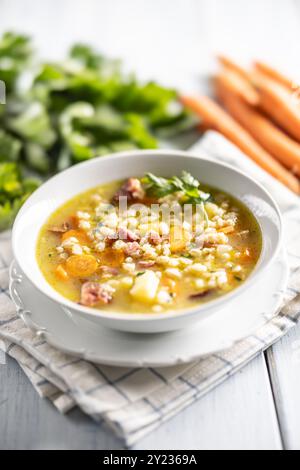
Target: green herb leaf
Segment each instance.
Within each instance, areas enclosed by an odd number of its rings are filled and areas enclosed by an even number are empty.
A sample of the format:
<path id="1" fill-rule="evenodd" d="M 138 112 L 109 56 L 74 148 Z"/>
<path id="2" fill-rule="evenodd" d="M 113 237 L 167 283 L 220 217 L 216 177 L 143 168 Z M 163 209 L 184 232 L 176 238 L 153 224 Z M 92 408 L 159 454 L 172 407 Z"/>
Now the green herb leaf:
<path id="1" fill-rule="evenodd" d="M 10 162 L 16 161 L 20 158 L 19 157 L 22 145 L 20 141 L 11 135 L 6 132 L 2 130 L 0 130 L 0 161 L 12 161 Z"/>
<path id="2" fill-rule="evenodd" d="M 7 166 L 4 171 L 6 180 L 0 190 L 0 228 L 9 226 L 28 192 L 20 172 L 20 167 L 46 175 L 62 170 L 78 162 L 116 151 L 139 148 L 149 149 L 158 147 L 158 140 L 164 133 L 170 135 L 195 128 L 197 120 L 193 114 L 182 106 L 175 90 L 164 87 L 155 82 L 141 83 L 133 75 L 122 72 L 120 61 L 108 58 L 86 44 L 75 44 L 65 59 L 57 62 L 43 62 L 36 60 L 30 38 L 21 34 L 6 32 L 0 39 L 0 79 L 6 83 L 6 105 L 0 104 L 0 163 L 18 162 L 19 168 L 15 167 L 11 171 Z M 186 200 L 196 200 L 198 193 L 197 187 L 192 179 L 183 175 L 181 179 L 175 178 L 166 186 L 165 181 L 157 185 L 161 196 L 177 191 L 184 191 Z M 15 177 L 7 176 L 12 173 Z"/>
<path id="3" fill-rule="evenodd" d="M 19 169 L 15 163 L 0 163 L 0 231 L 4 230 L 10 227 L 18 211 L 29 195 L 37 188 L 39 183 L 37 181 L 30 179 L 22 179 Z"/>
<path id="4" fill-rule="evenodd" d="M 200 184 L 198 180 L 193 177 L 190 173 L 183 171 L 181 177 L 174 176 L 168 179 L 161 177 L 159 177 L 151 173 L 147 173 L 142 179 L 142 183 L 144 184 L 146 192 L 149 196 L 155 197 L 159 199 L 165 196 L 179 192 L 182 192 L 181 202 L 193 204 L 202 204 L 210 198 L 210 194 L 202 192 L 200 189 Z"/>
<path id="5" fill-rule="evenodd" d="M 30 40 L 27 36 L 11 33 L 13 32 L 5 32 L 0 41 L 0 80 L 4 81 L 8 94 L 14 90 L 17 80 L 25 66 L 30 61 L 32 54 L 32 48 Z"/>

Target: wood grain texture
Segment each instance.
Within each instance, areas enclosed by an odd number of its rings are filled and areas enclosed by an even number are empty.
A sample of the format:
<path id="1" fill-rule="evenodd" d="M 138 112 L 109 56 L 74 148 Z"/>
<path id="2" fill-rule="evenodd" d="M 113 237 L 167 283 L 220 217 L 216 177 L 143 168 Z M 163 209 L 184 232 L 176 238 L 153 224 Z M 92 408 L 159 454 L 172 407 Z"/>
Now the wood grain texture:
<path id="1" fill-rule="evenodd" d="M 195 403 L 137 444 L 136 448 L 155 449 L 165 449 L 234 450 L 273 449 L 277 450 L 282 448 L 281 440 L 266 367 L 263 355 L 261 355 L 242 370 L 205 396 L 200 401 Z"/>
<path id="2" fill-rule="evenodd" d="M 53 60 L 63 58 L 69 46 L 76 40 L 91 43 L 109 55 L 122 58 L 128 70 L 135 70 L 142 79 L 153 78 L 186 91 L 209 92 L 208 76 L 216 66 L 214 54 L 218 52 L 226 53 L 246 64 L 253 58 L 265 59 L 277 65 L 300 81 L 300 57 L 298 52 L 300 40 L 300 0 L 253 0 L 249 3 L 238 0 L 131 0 L 13 0 L 0 0 L 0 33 L 8 29 L 22 31 L 33 36 L 41 57 Z M 300 448 L 300 408 L 297 399 L 300 394 L 300 370 L 297 353 L 300 331 L 299 327 L 266 354 L 276 404 L 277 420 L 265 361 L 263 355 L 241 372 L 140 442 L 136 448 L 281 448 L 280 433 L 286 448 Z M 81 448 L 85 449 L 118 448 L 121 444 L 106 431 L 78 412 L 66 417 L 60 416 L 47 401 L 39 399 L 23 373 L 12 360 L 5 366 L 0 366 L 0 448 Z"/>
<path id="3" fill-rule="evenodd" d="M 116 439 L 105 429 L 94 422 L 78 410 L 71 412 L 66 416 L 61 415 L 48 401 L 40 398 L 22 371 L 14 360 L 8 358 L 7 365 L 0 365 L 0 449 L 88 449 L 116 449 L 121 448 L 121 443 Z"/>
<path id="4" fill-rule="evenodd" d="M 300 388 L 300 326 L 295 328 L 278 343 L 274 347 L 267 351 L 267 357 L 273 392 L 276 404 L 277 411 L 283 442 L 285 448 L 291 450 L 300 450 L 300 408 L 299 404 Z"/>
<path id="5" fill-rule="evenodd" d="M 146 437 L 133 448 L 137 449 L 281 449 L 281 443 L 274 405 L 272 400 L 269 382 L 263 356 L 260 356 L 240 372 L 168 422 L 159 427 L 155 432 Z M 115 439 L 107 429 L 97 424 L 77 410 L 65 416 L 60 415 L 49 402 L 38 397 L 25 375 L 13 360 L 8 359 L 7 365 L 0 366 L 0 449 L 122 449 L 122 443 Z"/>

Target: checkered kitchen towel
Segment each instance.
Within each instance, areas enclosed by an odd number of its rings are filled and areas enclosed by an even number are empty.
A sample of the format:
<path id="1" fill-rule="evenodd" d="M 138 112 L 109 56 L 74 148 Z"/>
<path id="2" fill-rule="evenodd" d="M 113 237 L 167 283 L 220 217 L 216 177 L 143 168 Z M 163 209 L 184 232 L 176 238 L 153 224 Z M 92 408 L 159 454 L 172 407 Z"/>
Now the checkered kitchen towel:
<path id="1" fill-rule="evenodd" d="M 205 155 L 210 158 L 228 162 L 245 170 L 261 181 L 277 200 L 283 213 L 286 231 L 285 237 L 291 269 L 291 274 L 285 300 L 285 305 L 281 312 L 251 336 L 237 343 L 228 350 L 209 356 L 191 364 L 159 369 L 129 369 L 96 365 L 67 355 L 53 348 L 32 333 L 16 315 L 14 306 L 8 295 L 8 267 L 12 259 L 9 233 L 0 235 L 0 289 L 0 347 L 17 360 L 39 394 L 50 399 L 60 412 L 65 413 L 73 407 L 78 406 L 96 420 L 103 421 L 128 445 L 130 445 L 210 390 L 246 364 L 254 357 L 279 339 L 298 322 L 300 314 L 300 247 L 298 242 L 300 235 L 300 203 L 297 197 L 250 161 L 221 136 L 210 131 L 192 150 L 196 154 Z"/>

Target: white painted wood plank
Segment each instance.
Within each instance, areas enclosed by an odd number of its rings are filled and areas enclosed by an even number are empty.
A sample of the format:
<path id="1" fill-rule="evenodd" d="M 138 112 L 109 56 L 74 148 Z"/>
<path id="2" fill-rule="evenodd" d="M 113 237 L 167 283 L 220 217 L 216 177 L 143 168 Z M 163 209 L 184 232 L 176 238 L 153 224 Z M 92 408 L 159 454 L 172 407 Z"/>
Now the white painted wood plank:
<path id="1" fill-rule="evenodd" d="M 281 449 L 281 443 L 265 365 L 263 356 L 260 356 L 239 373 L 165 424 L 137 444 L 134 449 Z M 40 399 L 16 363 L 9 359 L 7 365 L 0 366 L 0 449 L 37 449 L 41 448 L 80 449 L 116 449 L 122 447 L 121 443 L 106 430 L 79 412 L 73 412 L 67 416 L 62 416 L 45 400 Z"/>
<path id="2" fill-rule="evenodd" d="M 8 358 L 7 365 L 0 365 L 0 450 L 33 449 L 85 449 L 89 450 L 100 449 L 116 449 L 121 448 L 121 443 L 107 430 L 97 424 L 78 410 L 65 416 L 60 414 L 48 401 L 40 398 L 22 371 L 14 360 Z"/>
<path id="3" fill-rule="evenodd" d="M 281 449 L 281 440 L 265 361 L 262 354 L 242 370 L 168 422 L 163 425 L 137 444 L 136 449 L 162 449 L 239 450 Z"/>
<path id="4" fill-rule="evenodd" d="M 300 326 L 297 326 L 267 353 L 268 362 L 272 384 L 282 436 L 283 436 L 284 448 L 292 450 L 300 450 L 300 408 L 299 404 L 300 390 Z"/>

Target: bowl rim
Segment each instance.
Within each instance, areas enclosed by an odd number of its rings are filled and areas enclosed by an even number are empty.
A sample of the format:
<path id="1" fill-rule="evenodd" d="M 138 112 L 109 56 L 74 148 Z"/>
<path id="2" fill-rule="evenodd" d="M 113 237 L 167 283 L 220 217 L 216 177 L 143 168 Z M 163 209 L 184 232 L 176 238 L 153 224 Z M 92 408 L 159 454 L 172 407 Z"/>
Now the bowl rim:
<path id="1" fill-rule="evenodd" d="M 225 302 L 227 303 L 242 294 L 246 289 L 260 278 L 276 257 L 279 251 L 282 240 L 282 216 L 278 205 L 274 198 L 264 186 L 253 177 L 227 163 L 217 161 L 198 154 L 192 151 L 187 151 L 167 149 L 159 149 L 147 150 L 140 149 L 112 153 L 97 157 L 87 161 L 81 162 L 51 177 L 38 188 L 25 202 L 21 208 L 14 222 L 12 230 L 12 248 L 14 257 L 22 271 L 33 285 L 43 294 L 53 301 L 60 304 L 60 306 L 82 314 L 87 314 L 95 318 L 109 320 L 119 320 L 129 322 L 141 321 L 146 322 L 160 320 L 170 320 L 185 315 L 193 315 L 219 307 Z M 139 155 L 142 156 L 152 156 L 155 158 L 162 157 L 166 158 L 175 157 L 188 157 L 200 161 L 204 161 L 214 165 L 228 169 L 238 176 L 242 176 L 250 181 L 262 191 L 272 204 L 276 212 L 278 219 L 278 239 L 277 244 L 272 255 L 265 265 L 263 269 L 259 271 L 260 262 L 264 249 L 264 236 L 261 226 L 262 240 L 262 249 L 258 260 L 252 272 L 242 284 L 231 291 L 217 298 L 195 306 L 176 310 L 171 309 L 161 313 L 152 312 L 146 313 L 140 313 L 113 311 L 107 311 L 97 308 L 86 307 L 68 299 L 53 288 L 51 284 L 47 282 L 48 291 L 32 279 L 26 269 L 16 256 L 17 251 L 16 244 L 16 228 L 23 215 L 31 204 L 32 198 L 37 196 L 41 189 L 48 185 L 52 185 L 56 179 L 80 168 L 84 168 L 102 161 L 135 157 Z M 35 263 L 38 264 L 35 255 Z M 38 266 L 42 276 L 43 274 Z"/>

